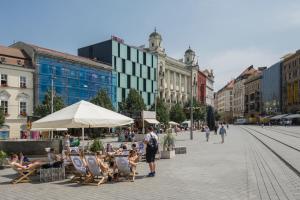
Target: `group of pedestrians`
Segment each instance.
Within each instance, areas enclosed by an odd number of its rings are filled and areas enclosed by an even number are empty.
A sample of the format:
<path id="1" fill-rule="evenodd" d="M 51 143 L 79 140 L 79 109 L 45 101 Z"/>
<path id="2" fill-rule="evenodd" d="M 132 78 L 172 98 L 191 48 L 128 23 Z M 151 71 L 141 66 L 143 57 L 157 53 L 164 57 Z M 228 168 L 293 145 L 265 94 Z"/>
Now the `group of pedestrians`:
<path id="1" fill-rule="evenodd" d="M 221 141 L 222 145 L 224 142 L 224 138 L 227 133 L 225 128 L 225 124 L 220 124 L 221 128 L 220 126 L 220 130 L 218 125 L 217 124 L 214 128 L 215 136 L 217 133 L 219 128 L 219 133 L 221 137 L 222 140 Z M 204 130 L 206 136 L 206 140 L 208 143 L 210 134 L 211 131 L 207 125 L 205 125 Z M 227 129 L 229 129 L 229 125 L 227 123 Z"/>

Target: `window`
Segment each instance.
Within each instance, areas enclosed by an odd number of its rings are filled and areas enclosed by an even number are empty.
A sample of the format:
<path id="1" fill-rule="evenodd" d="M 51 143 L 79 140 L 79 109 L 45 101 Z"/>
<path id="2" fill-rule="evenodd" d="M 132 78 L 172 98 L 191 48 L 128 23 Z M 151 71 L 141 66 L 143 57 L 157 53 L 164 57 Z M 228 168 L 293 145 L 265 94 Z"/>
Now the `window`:
<path id="1" fill-rule="evenodd" d="M 1 101 L 1 108 L 2 108 L 5 115 L 9 114 L 8 113 L 8 101 Z"/>
<path id="2" fill-rule="evenodd" d="M 26 106 L 26 102 L 20 102 L 20 115 L 25 116 L 26 116 L 26 111 L 27 113 Z"/>
<path id="3" fill-rule="evenodd" d="M 143 79 L 143 90 L 145 93 L 146 89 L 146 79 Z"/>
<path id="4" fill-rule="evenodd" d="M 151 105 L 151 98 L 149 97 L 151 97 L 149 92 L 148 94 L 147 92 L 148 96 L 148 105 Z"/>
<path id="5" fill-rule="evenodd" d="M 152 41 L 152 47 L 154 47 L 154 43 Z"/>
<path id="6" fill-rule="evenodd" d="M 150 79 L 151 79 L 151 72 L 150 67 L 147 67 L 147 78 Z"/>
<path id="7" fill-rule="evenodd" d="M 136 73 L 136 63 L 133 62 L 132 65 L 132 73 L 135 77 Z"/>
<path id="8" fill-rule="evenodd" d="M 127 46 L 127 60 L 130 60 L 131 59 L 131 55 L 130 48 L 131 47 Z"/>
<path id="9" fill-rule="evenodd" d="M 152 79 L 151 84 L 151 90 L 153 94 L 154 88 L 154 84 L 152 83 L 154 83 Z"/>
<path id="10" fill-rule="evenodd" d="M 139 90 L 139 78 L 137 78 L 137 90 Z"/>
<path id="11" fill-rule="evenodd" d="M 26 77 L 24 76 L 20 76 L 20 87 L 22 88 L 26 88 Z"/>
<path id="12" fill-rule="evenodd" d="M 120 73 L 118 73 L 118 87 L 120 87 Z"/>
<path id="13" fill-rule="evenodd" d="M 152 68 L 154 64 L 153 63 L 153 54 L 151 57 L 151 66 Z"/>
<path id="14" fill-rule="evenodd" d="M 123 89 L 122 87 L 122 101 L 125 101 L 126 96 L 125 91 L 124 87 Z"/>
<path id="15" fill-rule="evenodd" d="M 120 57 L 120 43 L 118 43 L 118 57 Z"/>
<path id="16" fill-rule="evenodd" d="M 116 71 L 116 64 L 117 60 L 116 62 L 116 57 L 114 55 L 114 68 Z"/>
<path id="17" fill-rule="evenodd" d="M 1 74 L 1 86 L 7 86 L 7 74 Z"/>
<path id="18" fill-rule="evenodd" d="M 125 59 L 122 59 L 122 73 L 125 73 Z"/>
<path id="19" fill-rule="evenodd" d="M 146 65 L 146 54 L 147 53 L 143 52 L 143 64 Z"/>
<path id="20" fill-rule="evenodd" d="M 140 64 L 140 77 L 142 77 L 142 64 Z"/>
<path id="21" fill-rule="evenodd" d="M 131 87 L 131 79 L 130 75 L 127 75 L 127 88 L 130 89 Z"/>
<path id="22" fill-rule="evenodd" d="M 156 81 L 156 69 L 154 69 L 154 81 Z"/>
<path id="23" fill-rule="evenodd" d="M 137 49 L 137 62 L 139 62 L 139 51 Z"/>

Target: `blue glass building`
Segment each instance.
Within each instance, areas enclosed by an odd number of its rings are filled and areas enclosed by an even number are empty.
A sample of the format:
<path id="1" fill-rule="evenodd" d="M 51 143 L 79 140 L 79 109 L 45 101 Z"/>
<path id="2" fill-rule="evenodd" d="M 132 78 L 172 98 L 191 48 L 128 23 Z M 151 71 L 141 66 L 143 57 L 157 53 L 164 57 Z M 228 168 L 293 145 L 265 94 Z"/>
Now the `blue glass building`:
<path id="1" fill-rule="evenodd" d="M 29 54 L 30 58 L 34 58 L 34 62 L 36 67 L 35 86 L 35 105 L 40 104 L 44 99 L 46 92 L 51 89 L 51 82 L 53 78 L 54 93 L 63 98 L 65 105 L 69 105 L 82 100 L 89 100 L 96 96 L 97 93 L 102 89 L 106 90 L 111 98 L 114 107 L 116 107 L 116 75 L 113 73 L 110 65 L 85 58 L 59 52 L 52 50 L 39 47 L 21 42 L 17 42 L 14 46 L 22 49 Z"/>
<path id="2" fill-rule="evenodd" d="M 281 89 L 282 87 L 281 62 L 278 62 L 271 66 L 267 69 L 263 71 L 262 80 L 261 92 L 262 94 L 262 109 L 264 113 L 269 114 L 277 114 L 281 113 L 282 109 L 282 100 Z"/>

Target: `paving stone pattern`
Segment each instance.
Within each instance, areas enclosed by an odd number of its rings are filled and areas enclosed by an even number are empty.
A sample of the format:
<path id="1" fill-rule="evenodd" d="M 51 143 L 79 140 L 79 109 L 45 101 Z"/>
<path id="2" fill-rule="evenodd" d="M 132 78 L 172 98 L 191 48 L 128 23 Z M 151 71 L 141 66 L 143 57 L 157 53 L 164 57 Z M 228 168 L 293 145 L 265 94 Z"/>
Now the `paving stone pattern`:
<path id="1" fill-rule="evenodd" d="M 138 167 L 139 174 L 135 182 L 125 182 L 96 186 L 80 185 L 68 182 L 68 180 L 51 183 L 42 183 L 37 182 L 14 185 L 8 184 L 14 172 L 10 169 L 0 170 L 0 200 L 21 199 L 29 200 L 40 199 L 80 200 L 85 199 L 128 199 L 132 200 L 137 199 L 205 199 L 213 200 L 224 199 L 234 199 L 238 200 L 249 199 L 299 199 L 299 177 L 297 177 L 275 156 L 255 139 L 247 133 L 238 127 L 231 126 L 225 139 L 225 144 L 220 144 L 221 139 L 219 135 L 214 135 L 212 132 L 209 143 L 205 141 L 205 134 L 200 132 L 195 132 L 193 141 L 189 140 L 189 132 L 180 133 L 176 136 L 177 142 L 177 146 L 187 146 L 187 154 L 181 154 L 170 160 L 161 160 L 157 161 L 157 176 L 153 178 L 148 178 L 144 176 L 149 172 L 146 163 L 140 163 Z"/>

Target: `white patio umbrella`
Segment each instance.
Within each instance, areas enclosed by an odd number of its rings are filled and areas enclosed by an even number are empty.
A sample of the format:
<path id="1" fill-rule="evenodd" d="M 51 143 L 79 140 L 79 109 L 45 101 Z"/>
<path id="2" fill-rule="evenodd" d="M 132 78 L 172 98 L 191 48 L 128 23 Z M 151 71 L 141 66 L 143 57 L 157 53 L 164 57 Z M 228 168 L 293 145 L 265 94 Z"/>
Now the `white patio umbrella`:
<path id="1" fill-rule="evenodd" d="M 179 124 L 173 121 L 170 121 L 169 124 L 172 125 L 179 125 Z"/>
<path id="2" fill-rule="evenodd" d="M 84 128 L 101 127 L 108 127 L 106 128 L 121 126 L 133 123 L 133 119 L 115 112 L 96 105 L 83 100 L 78 102 L 60 110 L 49 115 L 32 123 L 32 129 L 43 128 L 82 128 L 82 136 L 84 140 Z"/>

